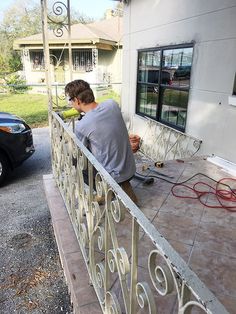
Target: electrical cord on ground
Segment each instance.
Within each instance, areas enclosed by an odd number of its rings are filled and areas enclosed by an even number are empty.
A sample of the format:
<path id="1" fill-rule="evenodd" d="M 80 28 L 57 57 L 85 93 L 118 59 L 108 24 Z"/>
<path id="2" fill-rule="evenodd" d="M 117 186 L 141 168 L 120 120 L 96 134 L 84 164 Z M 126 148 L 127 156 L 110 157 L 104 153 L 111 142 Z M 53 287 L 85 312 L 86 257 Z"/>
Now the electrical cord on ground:
<path id="1" fill-rule="evenodd" d="M 207 207 L 212 208 L 223 208 L 227 210 L 232 212 L 236 212 L 236 205 L 232 206 L 232 202 L 236 204 L 236 189 L 232 189 L 230 185 L 223 182 L 236 182 L 236 179 L 232 178 L 224 178 L 218 181 L 202 173 L 197 173 L 185 180 L 180 182 L 174 182 L 162 177 L 155 175 L 149 174 L 145 177 L 150 177 L 159 179 L 164 181 L 173 185 L 171 189 L 172 194 L 176 197 L 180 198 L 195 199 L 199 199 L 200 203 Z M 190 181 L 197 176 L 202 176 L 216 183 L 215 187 L 202 181 L 198 181 L 192 186 L 194 187 L 184 184 Z M 208 196 L 210 195 L 214 195 L 220 205 L 210 205 L 206 203 L 203 199 L 204 196 Z M 178 187 L 183 187 L 187 190 L 194 193 L 194 196 L 188 195 L 179 195 L 176 191 Z M 200 189 L 201 186 L 207 187 L 208 191 Z M 231 202 L 230 205 L 224 203 L 226 202 Z"/>

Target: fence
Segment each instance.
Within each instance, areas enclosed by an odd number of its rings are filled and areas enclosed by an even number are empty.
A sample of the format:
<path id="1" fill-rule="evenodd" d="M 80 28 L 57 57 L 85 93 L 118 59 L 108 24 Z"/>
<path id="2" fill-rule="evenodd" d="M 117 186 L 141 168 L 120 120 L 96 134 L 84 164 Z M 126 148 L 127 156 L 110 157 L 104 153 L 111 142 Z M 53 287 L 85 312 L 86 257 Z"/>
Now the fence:
<path id="1" fill-rule="evenodd" d="M 89 275 L 102 309 L 103 313 L 138 313 L 141 309 L 141 313 L 157 313 L 160 303 L 168 304 L 170 298 L 176 298 L 176 313 L 189 313 L 193 308 L 198 313 L 223 314 L 227 312 L 224 308 L 193 272 L 189 269 L 187 265 L 149 221 L 141 211 L 129 198 L 126 194 L 97 161 L 91 153 L 80 143 L 71 130 L 59 117 L 56 113 L 52 113 L 51 120 L 52 158 L 54 175 L 70 216 L 87 268 Z M 105 196 L 105 203 L 99 205 L 94 196 L 94 189 L 99 197 Z M 88 171 L 89 177 L 89 185 L 84 184 L 83 173 L 84 169 Z M 98 171 L 94 178 L 94 167 Z"/>

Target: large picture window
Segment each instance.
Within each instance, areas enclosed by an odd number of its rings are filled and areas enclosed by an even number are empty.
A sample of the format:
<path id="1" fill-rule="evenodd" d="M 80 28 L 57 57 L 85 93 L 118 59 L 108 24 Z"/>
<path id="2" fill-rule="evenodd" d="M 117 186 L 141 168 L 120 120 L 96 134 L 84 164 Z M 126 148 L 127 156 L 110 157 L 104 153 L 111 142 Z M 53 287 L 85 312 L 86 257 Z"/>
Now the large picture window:
<path id="1" fill-rule="evenodd" d="M 192 45 L 182 45 L 143 50 L 138 51 L 138 67 L 137 92 L 136 113 L 145 116 L 152 118 L 163 123 L 184 132 L 186 123 L 187 115 L 188 98 L 190 85 L 191 68 L 192 64 L 193 49 Z"/>

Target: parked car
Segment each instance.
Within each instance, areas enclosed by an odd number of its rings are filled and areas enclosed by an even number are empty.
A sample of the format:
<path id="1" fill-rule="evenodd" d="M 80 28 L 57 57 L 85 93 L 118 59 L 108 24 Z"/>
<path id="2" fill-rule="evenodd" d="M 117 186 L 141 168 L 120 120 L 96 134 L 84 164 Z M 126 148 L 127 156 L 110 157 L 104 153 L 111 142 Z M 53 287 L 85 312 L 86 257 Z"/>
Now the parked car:
<path id="1" fill-rule="evenodd" d="M 174 73 L 174 79 L 189 79 L 190 77 L 191 70 L 191 66 L 179 66 Z"/>
<path id="2" fill-rule="evenodd" d="M 158 84 L 159 80 L 159 70 L 149 70 L 148 73 L 148 83 L 153 83 Z M 167 71 L 162 70 L 161 73 L 161 83 L 167 85 L 171 85 L 171 74 Z"/>
<path id="3" fill-rule="evenodd" d="M 16 116 L 9 113 L 0 112 L 0 184 L 1 186 L 7 177 L 8 177 L 9 171 L 20 165 L 22 162 L 28 158 L 34 153 L 35 149 L 33 144 L 33 140 L 31 128 L 26 124 L 24 120 Z"/>

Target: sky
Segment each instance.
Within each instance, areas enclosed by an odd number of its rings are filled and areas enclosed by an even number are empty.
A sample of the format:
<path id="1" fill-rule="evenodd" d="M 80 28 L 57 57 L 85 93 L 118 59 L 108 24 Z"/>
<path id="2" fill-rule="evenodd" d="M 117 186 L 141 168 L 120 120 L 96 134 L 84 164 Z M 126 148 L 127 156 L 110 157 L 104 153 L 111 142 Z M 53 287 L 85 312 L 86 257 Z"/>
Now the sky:
<path id="1" fill-rule="evenodd" d="M 105 10 L 109 8 L 113 9 L 117 3 L 116 1 L 108 0 L 70 0 L 72 10 L 73 8 L 89 17 L 96 19 L 103 17 Z M 0 20 L 2 20 L 4 14 L 4 10 L 8 9 L 15 1 L 16 0 L 0 0 Z M 68 2 L 65 0 L 61 0 L 64 4 Z M 35 2 L 39 2 L 40 4 L 40 0 L 35 0 Z M 57 1 L 55 0 L 52 2 L 54 3 Z"/>
<path id="2" fill-rule="evenodd" d="M 103 17 L 105 10 L 109 8 L 113 9 L 114 7 L 117 3 L 116 1 L 108 0 L 71 0 L 71 7 L 76 9 L 77 10 L 81 13 L 83 13 L 90 17 L 96 18 L 100 18 Z"/>

